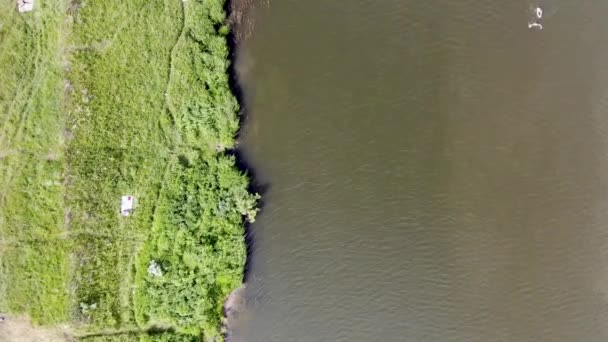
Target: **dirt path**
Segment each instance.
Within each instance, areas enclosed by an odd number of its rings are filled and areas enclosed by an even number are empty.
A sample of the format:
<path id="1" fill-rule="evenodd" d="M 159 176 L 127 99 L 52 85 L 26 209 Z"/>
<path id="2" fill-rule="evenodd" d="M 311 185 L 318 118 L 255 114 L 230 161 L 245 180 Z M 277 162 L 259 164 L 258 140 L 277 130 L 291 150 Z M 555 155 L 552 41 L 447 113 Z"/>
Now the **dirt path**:
<path id="1" fill-rule="evenodd" d="M 0 342 L 66 342 L 75 341 L 70 336 L 67 330 L 59 328 L 50 329 L 39 327 L 35 327 L 28 319 L 21 317 L 6 317 L 5 320 L 0 322 Z"/>

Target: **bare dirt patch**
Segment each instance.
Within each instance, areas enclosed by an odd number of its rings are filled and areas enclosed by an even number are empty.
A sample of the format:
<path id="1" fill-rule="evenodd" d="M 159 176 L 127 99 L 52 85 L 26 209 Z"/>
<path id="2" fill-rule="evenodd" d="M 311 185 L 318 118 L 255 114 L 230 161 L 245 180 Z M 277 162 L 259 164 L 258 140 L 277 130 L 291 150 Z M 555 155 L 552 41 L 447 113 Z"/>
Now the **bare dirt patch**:
<path id="1" fill-rule="evenodd" d="M 245 291 L 246 286 L 245 284 L 240 287 L 234 290 L 229 296 L 225 302 L 223 308 L 224 313 L 224 317 L 222 320 L 222 332 L 227 342 L 232 341 L 232 333 L 237 327 L 235 326 L 238 320 L 240 315 L 245 309 L 247 304 L 246 302 Z"/>
<path id="2" fill-rule="evenodd" d="M 4 320 L 0 322 L 0 342 L 70 342 L 74 340 L 68 332 L 66 328 L 46 328 L 34 326 L 29 319 L 22 317 L 7 317 L 2 316 Z"/>

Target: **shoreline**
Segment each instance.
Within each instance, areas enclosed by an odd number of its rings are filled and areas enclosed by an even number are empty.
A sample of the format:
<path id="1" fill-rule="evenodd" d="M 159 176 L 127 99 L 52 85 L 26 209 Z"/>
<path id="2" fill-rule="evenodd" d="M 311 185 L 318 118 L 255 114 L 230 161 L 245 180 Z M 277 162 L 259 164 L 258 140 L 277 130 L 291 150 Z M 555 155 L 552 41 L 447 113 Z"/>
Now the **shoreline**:
<path id="1" fill-rule="evenodd" d="M 236 168 L 247 175 L 249 179 L 248 192 L 260 195 L 257 204 L 258 215 L 263 211 L 263 197 L 266 187 L 258 182 L 255 171 L 244 154 L 240 146 L 240 139 L 248 118 L 244 90 L 239 78 L 239 74 L 236 65 L 238 50 L 240 44 L 251 32 L 241 35 L 243 17 L 252 8 L 253 0 L 226 0 L 224 8 L 230 30 L 226 38 L 229 53 L 228 58 L 230 62 L 227 72 L 228 76 L 229 86 L 239 105 L 239 128 L 237 132 L 235 148 L 225 152 L 235 157 Z M 232 291 L 222 305 L 223 313 L 221 332 L 225 341 L 229 342 L 233 331 L 234 322 L 247 305 L 245 296 L 253 254 L 254 236 L 252 230 L 252 222 L 245 220 L 243 225 L 246 250 L 246 257 L 242 279 L 242 285 Z"/>

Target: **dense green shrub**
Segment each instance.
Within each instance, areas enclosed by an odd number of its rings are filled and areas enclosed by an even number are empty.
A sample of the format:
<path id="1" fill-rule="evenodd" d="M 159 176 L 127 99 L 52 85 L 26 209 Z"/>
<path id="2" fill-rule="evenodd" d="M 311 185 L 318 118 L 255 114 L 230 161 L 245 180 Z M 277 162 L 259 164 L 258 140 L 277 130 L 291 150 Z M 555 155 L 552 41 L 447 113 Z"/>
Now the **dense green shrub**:
<path id="1" fill-rule="evenodd" d="M 193 160 L 189 165 L 174 164 L 170 170 L 171 177 L 165 186 L 158 203 L 152 232 L 145 254 L 140 257 L 147 262 L 140 263 L 140 277 L 144 283 L 137 290 L 144 292 L 139 298 L 145 298 L 145 303 L 140 309 L 140 323 L 147 320 L 167 322 L 190 333 L 200 334 L 203 322 L 210 328 L 219 326 L 223 301 L 232 290 L 240 285 L 246 254 L 242 227 L 243 216 L 254 207 L 257 197 L 245 191 L 248 179 L 237 171 L 232 157 L 218 155 L 210 159 Z M 147 270 L 152 262 L 160 265 L 162 275 L 153 275 Z"/>

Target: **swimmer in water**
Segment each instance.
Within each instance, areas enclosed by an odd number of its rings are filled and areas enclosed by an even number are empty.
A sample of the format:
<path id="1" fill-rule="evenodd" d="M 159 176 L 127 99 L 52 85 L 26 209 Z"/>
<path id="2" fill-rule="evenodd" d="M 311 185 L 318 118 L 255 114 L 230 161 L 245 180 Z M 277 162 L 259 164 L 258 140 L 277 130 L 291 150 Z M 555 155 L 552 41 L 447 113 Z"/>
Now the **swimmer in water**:
<path id="1" fill-rule="evenodd" d="M 543 29 L 543 25 L 538 22 L 539 21 L 542 19 L 543 15 L 543 11 L 540 7 L 536 7 L 533 11 L 535 16 L 535 20 L 533 22 L 529 22 L 528 24 L 528 28 L 535 28 L 541 30 Z"/>

